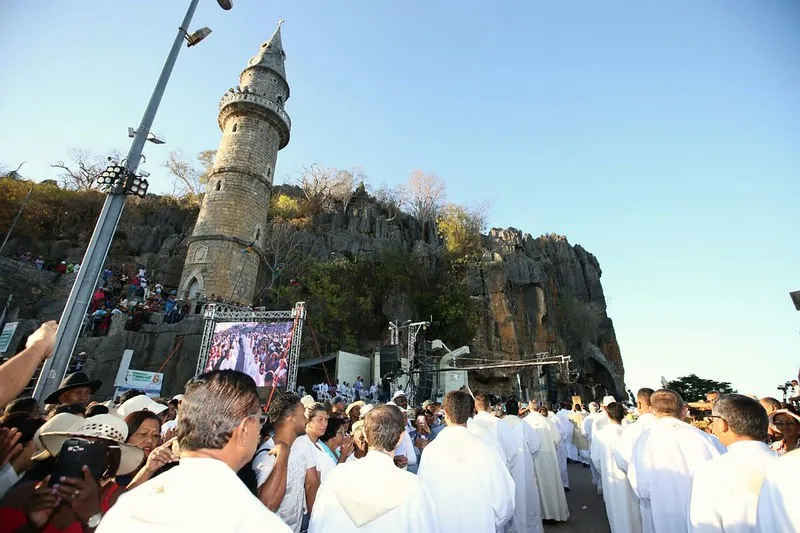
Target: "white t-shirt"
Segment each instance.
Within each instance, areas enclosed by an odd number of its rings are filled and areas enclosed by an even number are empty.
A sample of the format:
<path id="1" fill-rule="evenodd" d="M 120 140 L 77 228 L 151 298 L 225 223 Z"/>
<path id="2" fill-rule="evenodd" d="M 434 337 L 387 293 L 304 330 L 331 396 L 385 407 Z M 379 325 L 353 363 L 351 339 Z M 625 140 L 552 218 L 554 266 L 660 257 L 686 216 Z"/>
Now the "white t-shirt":
<path id="1" fill-rule="evenodd" d="M 290 451 L 288 464 L 286 492 L 277 511 L 277 515 L 296 533 L 299 533 L 305 508 L 305 493 L 304 489 L 306 469 L 317 467 L 313 456 L 307 455 L 308 448 L 301 441 L 302 437 L 295 440 Z M 257 450 L 253 463 L 253 467 L 256 477 L 258 488 L 266 482 L 273 469 L 277 459 L 268 453 L 275 445 L 271 438 Z"/>
<path id="2" fill-rule="evenodd" d="M 324 482 L 327 475 L 336 465 L 332 458 L 316 444 L 311 441 L 307 434 L 297 438 L 293 446 L 293 451 L 296 444 L 302 451 L 305 455 L 312 458 L 319 473 L 320 477 L 320 482 Z"/>

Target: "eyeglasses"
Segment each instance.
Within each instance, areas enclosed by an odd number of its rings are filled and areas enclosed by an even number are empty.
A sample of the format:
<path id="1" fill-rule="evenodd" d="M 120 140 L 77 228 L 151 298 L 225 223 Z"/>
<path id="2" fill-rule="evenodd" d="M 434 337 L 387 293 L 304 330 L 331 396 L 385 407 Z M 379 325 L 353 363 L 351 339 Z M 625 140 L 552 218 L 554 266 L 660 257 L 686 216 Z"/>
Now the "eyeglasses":
<path id="1" fill-rule="evenodd" d="M 786 421 L 775 421 L 774 420 L 773 425 L 778 426 L 783 426 L 788 427 L 797 424 L 797 422 L 793 420 L 788 420 Z"/>
<path id="2" fill-rule="evenodd" d="M 710 423 L 713 422 L 714 419 L 717 419 L 724 420 L 724 418 L 720 416 L 716 415 L 708 415 L 704 418 Z"/>

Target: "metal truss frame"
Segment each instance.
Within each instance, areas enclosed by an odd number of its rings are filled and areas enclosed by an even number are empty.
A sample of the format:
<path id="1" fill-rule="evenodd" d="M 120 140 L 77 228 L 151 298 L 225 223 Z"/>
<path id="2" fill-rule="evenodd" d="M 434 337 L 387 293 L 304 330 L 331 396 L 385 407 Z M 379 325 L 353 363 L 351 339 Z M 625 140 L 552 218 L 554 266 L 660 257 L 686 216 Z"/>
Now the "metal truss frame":
<path id="1" fill-rule="evenodd" d="M 207 363 L 215 327 L 218 322 L 266 322 L 286 320 L 294 321 L 291 346 L 289 352 L 287 383 L 287 390 L 294 391 L 296 387 L 297 373 L 301 344 L 303 326 L 306 316 L 305 302 L 297 302 L 292 310 L 274 311 L 254 310 L 226 304 L 213 303 L 207 304 L 204 315 L 205 323 L 195 375 L 203 373 Z"/>

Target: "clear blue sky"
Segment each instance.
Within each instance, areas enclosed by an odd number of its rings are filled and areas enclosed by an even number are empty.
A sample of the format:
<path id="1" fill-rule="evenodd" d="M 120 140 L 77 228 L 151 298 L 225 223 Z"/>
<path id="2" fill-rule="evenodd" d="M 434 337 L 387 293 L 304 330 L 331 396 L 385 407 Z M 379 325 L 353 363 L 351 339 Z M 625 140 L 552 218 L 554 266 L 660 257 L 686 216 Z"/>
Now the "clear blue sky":
<path id="1" fill-rule="evenodd" d="M 286 107 L 293 120 L 292 142 L 279 154 L 278 177 L 314 162 L 339 167 L 362 165 L 373 182 L 399 183 L 415 168 L 439 174 L 448 182 L 450 201 L 491 201 L 491 226 L 515 226 L 535 235 L 555 231 L 584 246 L 599 258 L 610 314 L 614 319 L 631 387 L 657 386 L 659 377 L 689 374 L 730 381 L 742 392 L 777 394 L 775 386 L 796 375 L 800 360 L 800 315 L 792 306 L 787 292 L 800 289 L 800 62 L 800 5 L 796 1 L 746 0 L 587 2 L 539 2 L 237 1 L 233 11 L 223 13 L 213 0 L 203 0 L 192 25 L 213 27 L 214 33 L 198 47 L 183 50 L 153 129 L 167 137 L 168 145 L 146 147 L 154 191 L 167 189 L 161 163 L 171 148 L 192 153 L 218 145 L 217 102 L 282 16 L 291 96 Z M 0 118 L 0 161 L 11 167 L 27 159 L 22 175 L 39 178 L 54 177 L 47 161 L 65 157 L 66 147 L 79 146 L 98 152 L 129 146 L 124 130 L 138 122 L 188 0 L 58 1 L 3 2 L 0 8 Z"/>

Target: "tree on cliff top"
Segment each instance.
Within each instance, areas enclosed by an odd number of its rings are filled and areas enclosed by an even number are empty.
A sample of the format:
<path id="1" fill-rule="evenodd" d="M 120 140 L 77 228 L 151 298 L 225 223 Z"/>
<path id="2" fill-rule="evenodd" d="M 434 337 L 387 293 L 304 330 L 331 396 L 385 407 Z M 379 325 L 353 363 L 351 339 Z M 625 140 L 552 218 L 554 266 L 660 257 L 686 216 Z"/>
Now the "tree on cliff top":
<path id="1" fill-rule="evenodd" d="M 171 151 L 163 165 L 168 171 L 172 178 L 173 190 L 172 195 L 195 202 L 199 201 L 200 196 L 204 191 L 210 171 L 212 170 L 216 154 L 216 150 L 203 150 L 196 156 L 196 162 L 189 159 L 186 154 L 180 151 Z"/>
<path id="2" fill-rule="evenodd" d="M 50 167 L 62 170 L 57 178 L 61 185 L 67 189 L 83 191 L 91 189 L 99 176 L 108 166 L 111 161 L 119 161 L 122 157 L 118 151 L 112 151 L 108 157 L 99 156 L 79 147 L 72 147 L 67 150 L 71 160 L 68 164 L 61 160 L 50 163 Z"/>
<path id="3" fill-rule="evenodd" d="M 434 174 L 426 174 L 420 170 L 416 170 L 411 173 L 404 188 L 405 198 L 405 203 L 411 214 L 424 224 L 428 222 L 435 222 L 438 215 L 442 208 L 445 196 L 446 187 L 444 181 Z"/>
<path id="4" fill-rule="evenodd" d="M 679 393 L 685 402 L 696 401 L 704 401 L 706 392 L 718 391 L 724 394 L 735 393 L 736 391 L 732 389 L 730 382 L 721 382 L 713 380 L 701 378 L 694 374 L 691 374 L 686 376 L 680 377 L 667 383 L 667 388 Z"/>
<path id="5" fill-rule="evenodd" d="M 474 205 L 447 204 L 442 208 L 437 221 L 437 228 L 439 236 L 443 238 L 445 243 L 445 249 L 459 261 L 467 261 L 478 258 L 482 252 L 482 232 L 486 230 L 487 221 L 488 203 L 484 202 Z"/>

